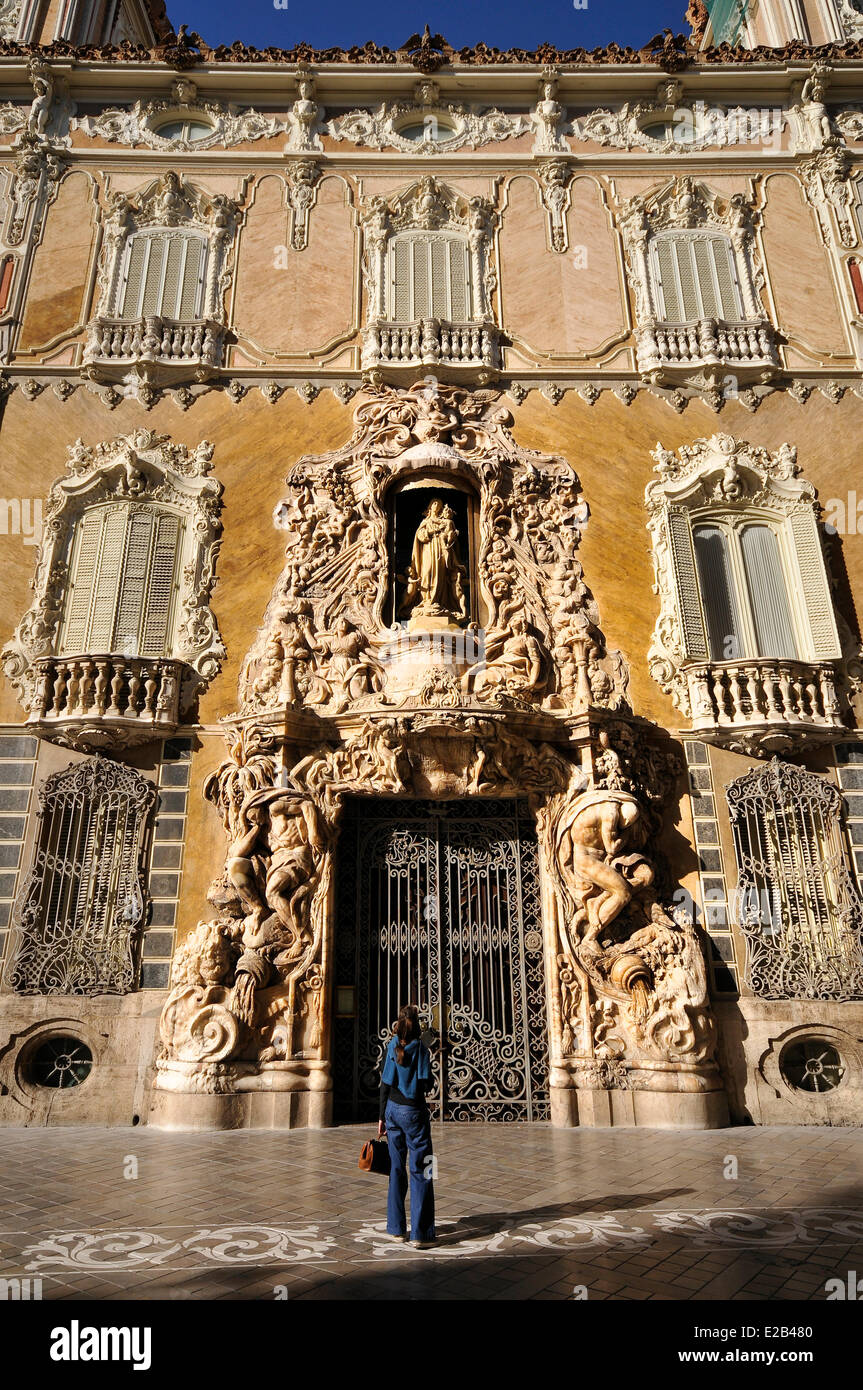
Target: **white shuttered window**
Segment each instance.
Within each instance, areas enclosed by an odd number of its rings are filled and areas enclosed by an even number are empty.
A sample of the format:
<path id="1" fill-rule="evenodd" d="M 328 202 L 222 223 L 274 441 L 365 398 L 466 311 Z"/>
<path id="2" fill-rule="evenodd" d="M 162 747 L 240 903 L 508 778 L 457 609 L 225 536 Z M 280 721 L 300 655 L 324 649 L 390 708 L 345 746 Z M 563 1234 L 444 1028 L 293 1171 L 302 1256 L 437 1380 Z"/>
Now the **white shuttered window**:
<path id="1" fill-rule="evenodd" d="M 733 248 L 728 238 L 718 233 L 688 232 L 656 235 L 651 247 L 651 264 L 657 301 L 664 323 L 677 324 L 703 319 L 738 321 L 743 317 Z"/>
<path id="2" fill-rule="evenodd" d="M 127 244 L 117 299 L 117 314 L 120 318 L 133 320 L 145 316 L 157 316 L 184 322 L 198 318 L 201 313 L 207 250 L 205 238 L 199 234 L 179 229 L 155 229 L 135 233 Z"/>
<path id="3" fill-rule="evenodd" d="M 176 514 L 147 507 L 118 504 L 90 508 L 76 523 L 72 549 L 71 580 L 58 655 L 116 653 L 153 658 L 170 655 L 174 598 L 183 522 Z"/>
<path id="4" fill-rule="evenodd" d="M 422 319 L 436 319 L 462 323 L 472 318 L 469 247 L 463 238 L 442 232 L 411 232 L 398 233 L 391 239 L 389 247 L 389 303 L 388 316 L 393 322 L 406 323 Z"/>

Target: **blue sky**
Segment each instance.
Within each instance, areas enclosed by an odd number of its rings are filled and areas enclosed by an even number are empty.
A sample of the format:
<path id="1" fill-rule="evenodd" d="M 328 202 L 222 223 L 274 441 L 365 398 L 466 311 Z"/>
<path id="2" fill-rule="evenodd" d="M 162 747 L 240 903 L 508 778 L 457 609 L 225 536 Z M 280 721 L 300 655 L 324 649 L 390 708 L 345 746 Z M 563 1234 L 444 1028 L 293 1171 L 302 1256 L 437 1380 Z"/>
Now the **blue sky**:
<path id="1" fill-rule="evenodd" d="M 185 22 L 213 46 L 239 39 L 259 47 L 270 45 L 286 48 L 304 40 L 316 47 L 347 46 L 372 40 L 395 48 L 428 23 L 432 32 L 441 32 L 456 49 L 482 39 L 491 46 L 533 48 L 546 40 L 562 48 L 581 46 L 591 48 L 611 41 L 637 48 L 665 27 L 675 32 L 689 32 L 683 18 L 687 0 L 654 0 L 649 4 L 628 0 L 586 0 L 586 8 L 576 9 L 572 0 L 406 0 L 396 4 L 382 0 L 280 0 L 288 8 L 276 8 L 273 0 L 251 0 L 240 6 L 232 0 L 167 0 L 168 13 L 175 27 Z"/>

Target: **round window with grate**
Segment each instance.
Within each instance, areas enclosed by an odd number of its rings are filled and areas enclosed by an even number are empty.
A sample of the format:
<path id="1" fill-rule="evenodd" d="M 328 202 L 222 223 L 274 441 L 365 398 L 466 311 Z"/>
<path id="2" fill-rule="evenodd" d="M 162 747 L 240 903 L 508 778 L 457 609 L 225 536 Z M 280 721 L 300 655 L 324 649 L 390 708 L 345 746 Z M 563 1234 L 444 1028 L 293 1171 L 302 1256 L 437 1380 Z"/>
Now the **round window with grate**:
<path id="1" fill-rule="evenodd" d="M 780 1070 L 785 1080 L 793 1089 L 813 1093 L 820 1093 L 834 1089 L 839 1085 L 845 1073 L 845 1067 L 837 1050 L 823 1038 L 807 1037 L 790 1043 L 783 1051 L 780 1060 Z"/>
<path id="2" fill-rule="evenodd" d="M 79 1085 L 88 1077 L 93 1064 L 92 1052 L 85 1044 L 72 1036 L 55 1036 L 46 1040 L 35 1049 L 30 1060 L 29 1070 L 32 1081 L 40 1087 L 65 1089 Z"/>

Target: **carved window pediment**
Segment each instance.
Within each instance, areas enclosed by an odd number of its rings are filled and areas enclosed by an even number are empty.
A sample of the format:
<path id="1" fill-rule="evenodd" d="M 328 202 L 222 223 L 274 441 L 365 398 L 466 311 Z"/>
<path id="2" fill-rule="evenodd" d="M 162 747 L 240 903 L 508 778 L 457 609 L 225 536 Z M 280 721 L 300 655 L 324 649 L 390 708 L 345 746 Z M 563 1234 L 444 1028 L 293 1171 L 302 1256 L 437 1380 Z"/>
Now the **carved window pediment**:
<path id="1" fill-rule="evenodd" d="M 252 108 L 244 109 L 233 104 L 199 98 L 195 82 L 182 77 L 174 85 L 169 97 L 136 102 L 129 108 L 108 108 L 97 115 L 74 118 L 70 124 L 90 138 L 98 138 L 132 147 L 142 145 L 154 150 L 177 152 L 209 149 L 215 147 L 230 148 L 239 144 L 276 136 L 286 130 L 286 123 L 262 115 Z"/>
<path id="2" fill-rule="evenodd" d="M 638 366 L 645 377 L 655 381 L 686 379 L 699 372 L 702 381 L 730 377 L 735 382 L 769 380 L 780 368 L 773 327 L 766 318 L 759 296 L 763 275 L 757 258 L 753 210 L 740 194 L 724 198 L 686 177 L 673 180 L 648 198 L 636 195 L 619 209 L 619 223 L 624 242 L 627 269 L 636 300 L 636 337 Z"/>
<path id="3" fill-rule="evenodd" d="M 648 657 L 651 672 L 703 737 L 752 753 L 792 747 L 806 740 L 836 737 L 843 727 L 840 708 L 858 657 L 845 628 L 841 639 L 822 548 L 814 488 L 800 476 L 795 448 L 784 443 L 776 453 L 720 434 L 672 452 L 658 444 L 654 452 L 656 477 L 645 490 L 660 612 Z"/>
<path id="4" fill-rule="evenodd" d="M 80 440 L 69 449 L 69 476 L 54 483 L 44 510 L 44 529 L 34 585 L 36 598 L 3 653 L 4 666 L 36 731 L 74 746 L 95 747 L 144 741 L 171 732 L 198 692 L 218 671 L 225 651 L 208 601 L 214 584 L 220 531 L 221 484 L 209 477 L 213 448 L 206 440 L 191 452 L 148 430 L 87 449 Z"/>
<path id="5" fill-rule="evenodd" d="M 414 100 L 410 102 L 383 102 L 375 109 L 356 109 L 338 116 L 327 123 L 327 130 L 332 139 L 375 149 L 393 148 L 409 154 L 436 155 L 466 148 L 475 149 L 490 143 L 518 137 L 529 130 L 527 117 L 492 108 L 442 101 L 436 82 L 425 81 L 417 84 Z"/>
<path id="6" fill-rule="evenodd" d="M 224 331 L 224 294 L 231 280 L 234 234 L 239 213 L 236 203 L 222 195 L 208 196 L 170 170 L 138 195 L 115 194 L 109 207 L 100 276 L 100 307 L 90 327 L 84 353 L 84 372 L 98 380 L 142 379 L 155 384 L 189 378 L 204 380 L 221 366 Z"/>

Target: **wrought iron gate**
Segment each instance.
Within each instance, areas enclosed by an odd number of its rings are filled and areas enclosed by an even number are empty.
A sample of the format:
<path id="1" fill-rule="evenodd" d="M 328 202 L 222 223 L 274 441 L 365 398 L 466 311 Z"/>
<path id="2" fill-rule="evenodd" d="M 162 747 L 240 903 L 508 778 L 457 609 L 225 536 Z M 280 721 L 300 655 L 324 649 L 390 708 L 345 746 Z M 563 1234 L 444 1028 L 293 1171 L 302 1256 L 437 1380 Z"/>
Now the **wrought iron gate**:
<path id="1" fill-rule="evenodd" d="M 527 804 L 518 801 L 392 802 L 357 800 L 347 817 L 340 841 L 339 902 L 336 948 L 335 1035 L 335 1096 L 337 1120 L 375 1116 L 382 1056 L 400 1005 L 410 1001 L 420 1005 L 435 1057 L 435 1088 L 429 1099 L 436 1117 L 452 1120 L 528 1120 L 548 1117 L 548 1073 L 545 989 L 536 839 Z"/>

